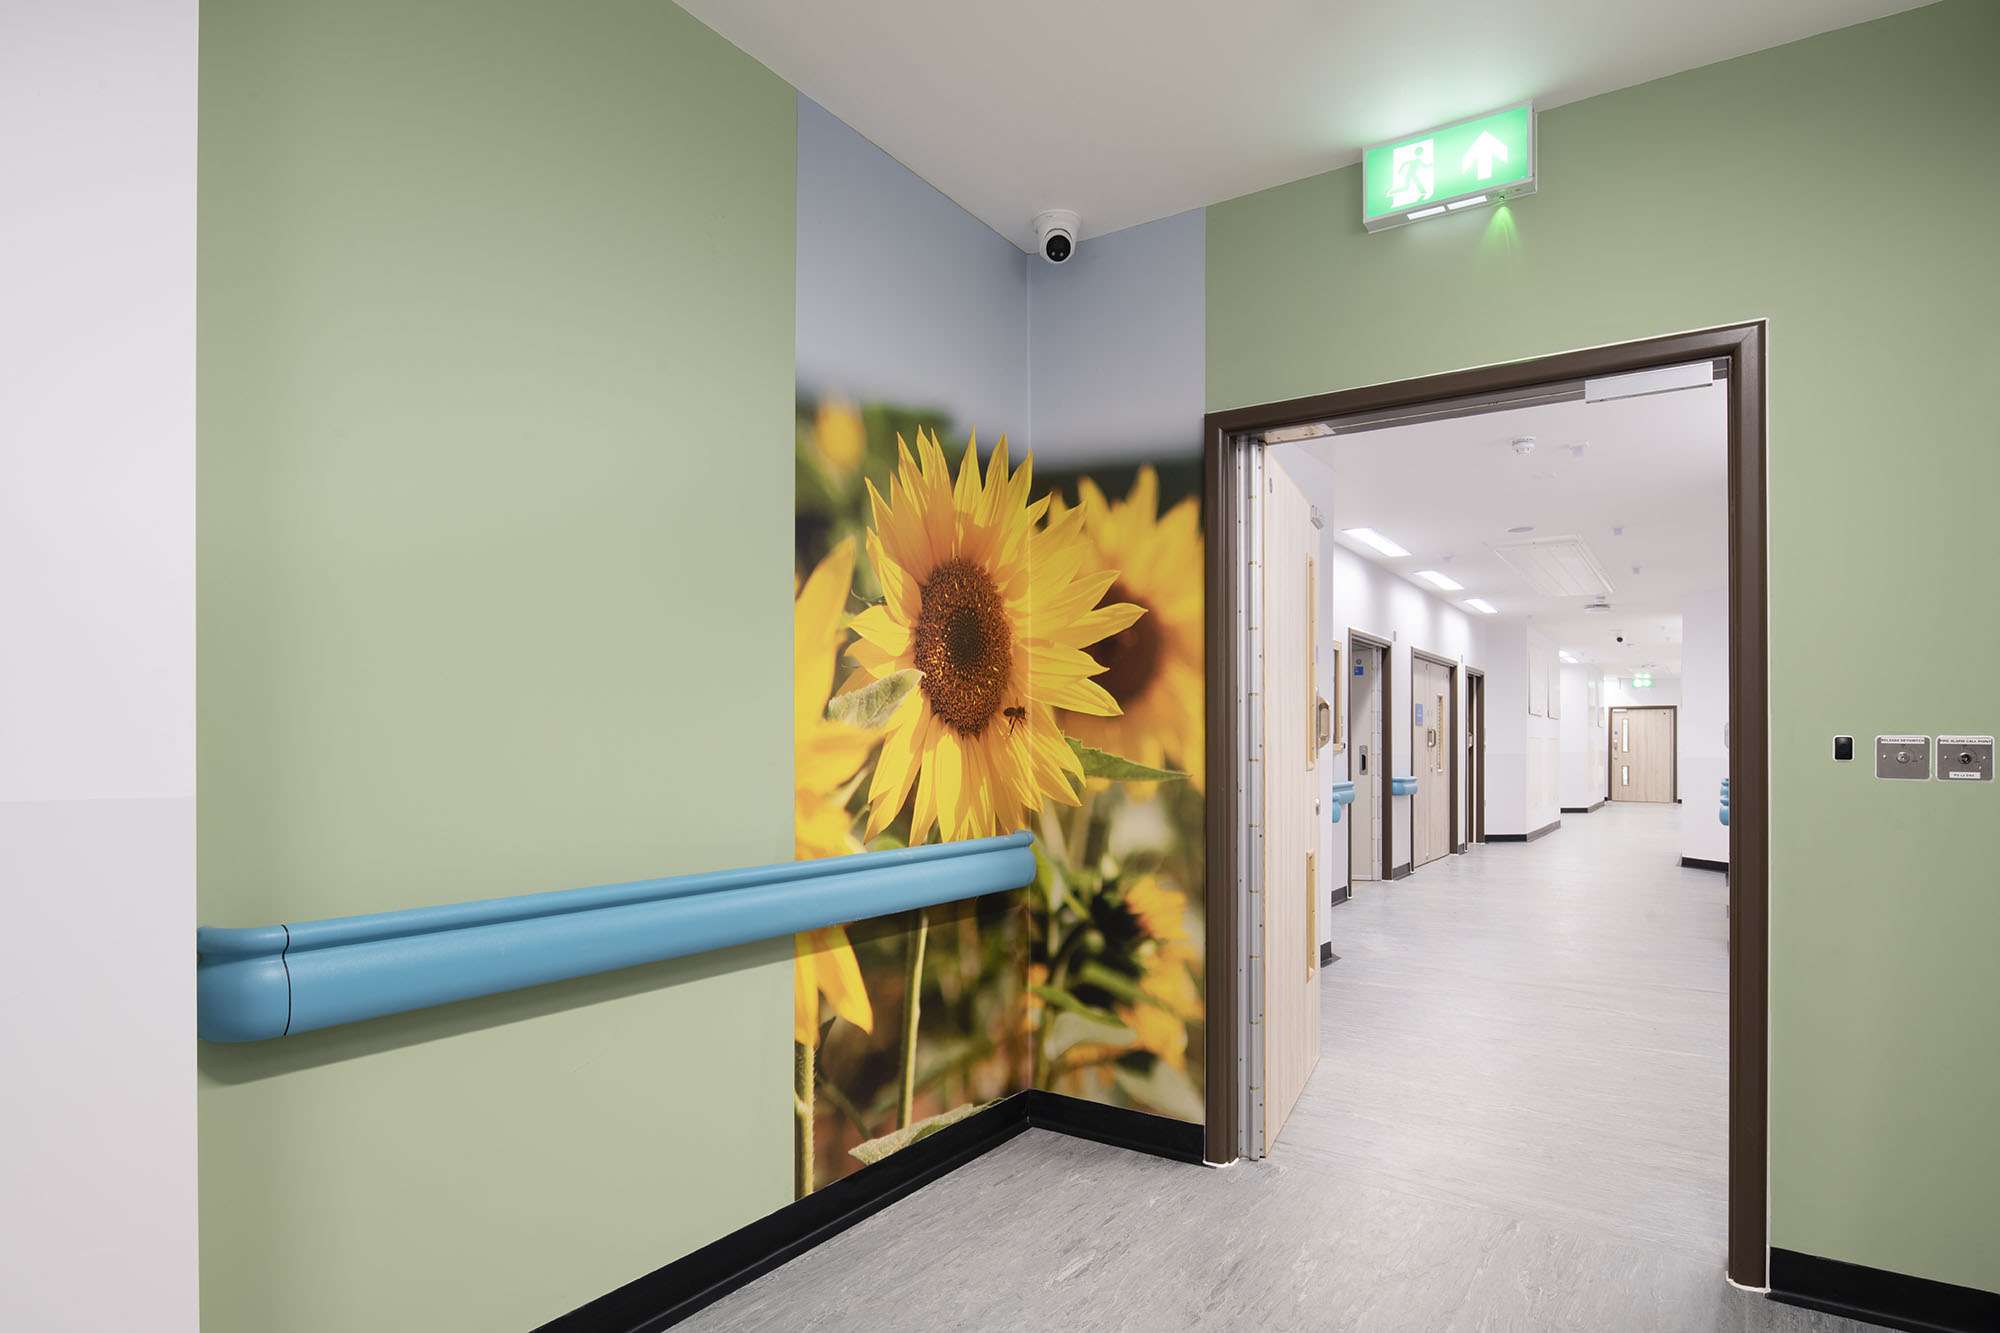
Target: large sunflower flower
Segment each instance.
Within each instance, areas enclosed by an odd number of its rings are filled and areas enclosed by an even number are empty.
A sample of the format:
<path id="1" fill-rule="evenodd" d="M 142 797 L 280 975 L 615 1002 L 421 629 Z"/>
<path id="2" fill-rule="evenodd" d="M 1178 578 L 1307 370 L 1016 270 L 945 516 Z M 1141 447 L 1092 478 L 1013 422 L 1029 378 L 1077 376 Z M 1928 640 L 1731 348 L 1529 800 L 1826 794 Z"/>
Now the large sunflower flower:
<path id="1" fill-rule="evenodd" d="M 1066 714 L 1059 719 L 1064 730 L 1086 744 L 1155 768 L 1178 767 L 1199 787 L 1204 765 L 1204 579 L 1203 544 L 1196 499 L 1185 499 L 1163 516 L 1158 514 L 1158 477 L 1152 466 L 1142 468 L 1125 500 L 1110 503 L 1095 483 L 1084 478 L 1077 488 L 1090 569 L 1113 572 L 1110 599 L 1142 606 L 1147 614 L 1093 647 L 1092 654 L 1106 669 L 1096 682 L 1118 703 L 1114 714 Z"/>
<path id="2" fill-rule="evenodd" d="M 1029 502 L 1033 455 L 1010 474 L 1004 436 L 981 477 L 975 443 L 969 441 L 955 480 L 935 435 L 919 430 L 916 457 L 899 437 L 900 464 L 886 500 L 870 480 L 871 523 L 866 546 L 886 599 L 851 622 L 860 639 L 848 651 L 863 670 L 878 679 L 914 669 L 919 681 L 891 717 L 868 793 L 867 837 L 881 833 L 913 798 L 910 843 L 987 836 L 1019 828 L 1046 798 L 1075 805 L 1083 767 L 1054 720 L 1055 707 L 1079 716 L 1114 716 L 1119 706 L 1092 678 L 1104 670 L 1084 649 L 1129 627 L 1144 612 L 1133 604 L 1098 605 L 1117 575 L 1087 571 L 1080 510 L 1042 523 L 1050 501 Z"/>
<path id="3" fill-rule="evenodd" d="M 863 850 L 853 833 L 845 799 L 876 738 L 871 732 L 825 717 L 840 649 L 847 637 L 842 617 L 855 563 L 855 543 L 851 537 L 840 542 L 813 571 L 796 597 L 794 615 L 794 707 L 795 858 L 812 859 Z M 816 1045 L 822 995 L 836 1014 L 864 1030 L 872 1030 L 873 1014 L 857 961 L 842 927 L 834 926 L 795 935 L 795 1040 L 806 1046 Z"/>

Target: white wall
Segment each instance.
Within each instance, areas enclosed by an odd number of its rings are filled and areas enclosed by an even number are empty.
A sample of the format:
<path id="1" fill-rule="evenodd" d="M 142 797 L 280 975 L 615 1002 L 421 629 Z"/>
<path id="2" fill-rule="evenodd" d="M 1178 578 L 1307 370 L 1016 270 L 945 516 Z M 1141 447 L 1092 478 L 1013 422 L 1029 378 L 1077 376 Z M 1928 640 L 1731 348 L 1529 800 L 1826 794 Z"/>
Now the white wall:
<path id="1" fill-rule="evenodd" d="M 1560 721 L 1548 715 L 1549 694 L 1559 683 L 1555 644 L 1521 622 L 1495 621 L 1483 627 L 1487 673 L 1487 835 L 1524 835 L 1560 820 Z M 1531 713 L 1529 704 L 1533 686 L 1541 686 L 1537 713 Z M 1540 668 L 1530 670 L 1534 660 L 1540 660 Z"/>
<path id="2" fill-rule="evenodd" d="M 1602 686 L 1604 703 L 1608 706 L 1679 706 L 1682 702 L 1681 677 L 1655 672 L 1653 676 L 1654 684 L 1649 688 L 1633 688 L 1630 675 L 1605 677 Z"/>
<path id="3" fill-rule="evenodd" d="M 1388 671 L 1393 697 L 1384 724 L 1392 730 L 1393 774 L 1411 773 L 1411 665 L 1413 648 L 1476 668 L 1483 666 L 1479 626 L 1466 612 L 1347 550 L 1334 541 L 1331 521 L 1321 540 L 1321 568 L 1333 570 L 1321 625 L 1321 693 L 1342 712 L 1347 748 L 1322 763 L 1323 806 L 1330 811 L 1328 792 L 1333 782 L 1349 780 L 1355 740 L 1344 716 L 1348 701 L 1345 679 L 1333 677 L 1332 647 L 1342 647 L 1341 672 L 1352 671 L 1344 654 L 1348 631 L 1357 630 L 1391 642 Z M 1349 821 L 1334 825 L 1329 817 L 1323 821 L 1325 841 L 1322 853 L 1328 893 L 1348 882 Z M 1410 797 L 1392 798 L 1394 866 L 1411 861 Z M 1458 714 L 1460 726 L 1450 743 L 1463 748 L 1465 672 L 1458 672 Z M 1456 799 L 1462 799 L 1466 775 L 1461 764 Z M 1330 922 L 1321 932 L 1326 936 L 1333 928 Z"/>
<path id="4" fill-rule="evenodd" d="M 1562 665 L 1558 676 L 1562 711 L 1559 721 L 1560 762 L 1559 803 L 1564 811 L 1586 811 L 1605 800 L 1604 766 L 1608 735 L 1600 707 L 1591 708 L 1592 684 L 1597 680 L 1595 669 L 1584 665 Z"/>
<path id="5" fill-rule="evenodd" d="M 197 6 L 194 0 L 10 0 L 0 55 L 0 471 L 0 615 L 9 643 L 0 663 L 0 888 L 12 918 L 0 936 L 0 1140 L 0 1326 L 27 1330 L 195 1329 L 197 1318 L 194 1030 L 194 268 Z"/>
<path id="6" fill-rule="evenodd" d="M 1728 652 L 1728 593 L 1725 585 L 1684 601 L 1678 744 L 1682 826 L 1681 855 L 1699 860 L 1727 863 L 1729 855 L 1728 829 L 1720 824 L 1718 814 L 1720 783 L 1729 770 L 1725 740 L 1729 699 Z"/>

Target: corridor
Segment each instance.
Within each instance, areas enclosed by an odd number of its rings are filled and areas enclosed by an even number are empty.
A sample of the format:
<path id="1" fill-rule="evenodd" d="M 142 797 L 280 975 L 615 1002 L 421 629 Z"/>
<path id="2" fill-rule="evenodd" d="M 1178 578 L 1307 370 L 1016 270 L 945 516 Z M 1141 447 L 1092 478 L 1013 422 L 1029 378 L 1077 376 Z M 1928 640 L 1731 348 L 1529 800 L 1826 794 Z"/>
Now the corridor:
<path id="1" fill-rule="evenodd" d="M 1677 806 L 1608 805 L 1533 843 L 1479 846 L 1393 884 L 1371 884 L 1334 914 L 1336 961 L 1326 972 L 1322 1059 L 1272 1157 L 1222 1170 L 1196 1169 L 1034 1129 L 709 1308 L 688 1326 L 703 1329 L 836 1328 L 1846 1330 L 1865 1326 L 1741 1293 L 1724 1283 L 1726 933 L 1724 876 L 1677 866 Z"/>

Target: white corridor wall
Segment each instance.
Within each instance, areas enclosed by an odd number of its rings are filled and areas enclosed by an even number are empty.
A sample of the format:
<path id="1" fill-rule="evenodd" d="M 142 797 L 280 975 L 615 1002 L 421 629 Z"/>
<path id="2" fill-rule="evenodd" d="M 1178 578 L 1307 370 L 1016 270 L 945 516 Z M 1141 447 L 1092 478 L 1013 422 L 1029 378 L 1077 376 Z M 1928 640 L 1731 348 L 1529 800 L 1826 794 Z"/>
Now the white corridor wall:
<path id="1" fill-rule="evenodd" d="M 11 916 L 0 938 L 0 1140 L 0 1328 L 52 1333 L 99 1329 L 192 1330 L 198 1327 L 194 1003 L 194 378 L 197 5 L 194 0 L 9 0 L 0 38 L 0 449 L 0 607 L 10 646 L 0 659 L 0 883 Z"/>

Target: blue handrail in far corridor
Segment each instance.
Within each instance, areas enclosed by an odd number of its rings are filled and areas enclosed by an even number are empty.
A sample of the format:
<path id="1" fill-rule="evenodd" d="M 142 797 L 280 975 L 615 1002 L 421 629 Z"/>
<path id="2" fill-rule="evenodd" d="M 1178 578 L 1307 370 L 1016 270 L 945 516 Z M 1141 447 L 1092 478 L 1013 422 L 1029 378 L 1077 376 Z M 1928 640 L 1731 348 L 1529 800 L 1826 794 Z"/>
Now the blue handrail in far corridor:
<path id="1" fill-rule="evenodd" d="M 239 1043 L 263 1040 L 737 945 L 1026 886 L 1036 875 L 1030 834 L 1020 832 L 1005 836 L 300 923 L 197 930 L 197 1031 L 202 1040 Z"/>

